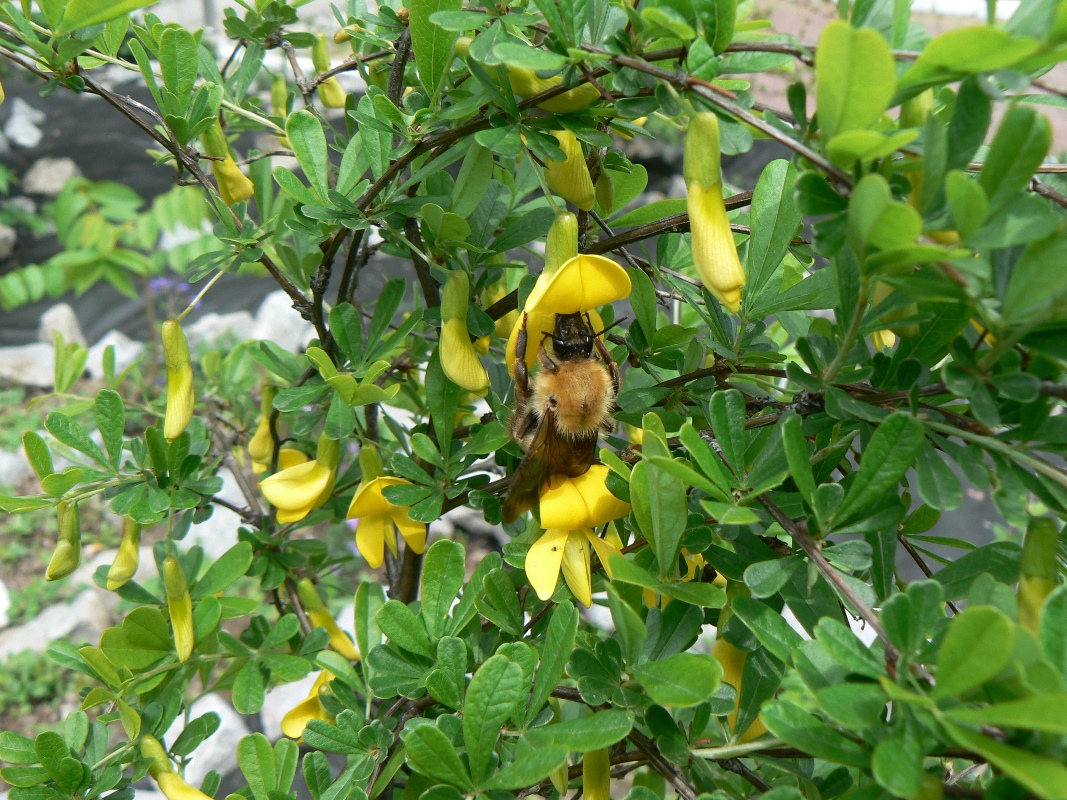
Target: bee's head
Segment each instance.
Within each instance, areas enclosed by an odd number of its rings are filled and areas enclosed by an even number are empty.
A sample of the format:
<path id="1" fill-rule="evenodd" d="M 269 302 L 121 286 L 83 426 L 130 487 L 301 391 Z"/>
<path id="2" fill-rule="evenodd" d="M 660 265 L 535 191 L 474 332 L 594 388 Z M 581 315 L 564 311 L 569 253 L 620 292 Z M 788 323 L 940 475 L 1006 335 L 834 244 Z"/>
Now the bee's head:
<path id="1" fill-rule="evenodd" d="M 564 360 L 580 358 L 588 358 L 592 356 L 594 347 L 594 335 L 592 330 L 581 313 L 557 315 L 552 336 L 553 346 L 557 358 Z"/>

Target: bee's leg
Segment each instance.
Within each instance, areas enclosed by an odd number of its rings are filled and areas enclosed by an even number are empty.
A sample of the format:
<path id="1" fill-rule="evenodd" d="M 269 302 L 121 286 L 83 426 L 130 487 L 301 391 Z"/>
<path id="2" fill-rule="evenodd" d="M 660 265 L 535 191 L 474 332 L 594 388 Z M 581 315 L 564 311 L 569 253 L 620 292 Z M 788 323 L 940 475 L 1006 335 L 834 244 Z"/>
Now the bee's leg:
<path id="1" fill-rule="evenodd" d="M 543 345 L 538 349 L 538 359 L 543 368 L 553 373 L 554 374 L 559 372 L 559 365 L 549 357 Z"/>
<path id="2" fill-rule="evenodd" d="M 594 346 L 598 355 L 605 363 L 608 368 L 615 394 L 617 397 L 621 386 L 621 377 L 618 366 L 607 350 L 600 336 L 594 338 Z"/>
<path id="3" fill-rule="evenodd" d="M 522 404 L 526 404 L 531 396 L 529 377 L 526 362 L 526 354 L 528 341 L 527 334 L 527 316 L 524 311 L 521 326 L 516 338 L 516 355 L 514 367 L 517 400 Z"/>

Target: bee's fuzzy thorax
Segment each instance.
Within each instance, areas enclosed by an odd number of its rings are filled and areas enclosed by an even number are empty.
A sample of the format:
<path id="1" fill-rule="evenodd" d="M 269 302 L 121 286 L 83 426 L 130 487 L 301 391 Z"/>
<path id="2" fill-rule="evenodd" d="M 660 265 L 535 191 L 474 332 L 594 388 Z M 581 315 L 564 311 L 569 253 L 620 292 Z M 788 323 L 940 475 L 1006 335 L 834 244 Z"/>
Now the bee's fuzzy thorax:
<path id="1" fill-rule="evenodd" d="M 615 393 L 609 371 L 603 363 L 595 359 L 561 362 L 556 372 L 542 368 L 535 377 L 533 391 L 533 406 L 538 409 L 551 408 L 555 411 L 556 428 L 561 436 L 573 438 L 598 432 L 602 425 L 610 423 L 610 416 L 615 400 Z"/>

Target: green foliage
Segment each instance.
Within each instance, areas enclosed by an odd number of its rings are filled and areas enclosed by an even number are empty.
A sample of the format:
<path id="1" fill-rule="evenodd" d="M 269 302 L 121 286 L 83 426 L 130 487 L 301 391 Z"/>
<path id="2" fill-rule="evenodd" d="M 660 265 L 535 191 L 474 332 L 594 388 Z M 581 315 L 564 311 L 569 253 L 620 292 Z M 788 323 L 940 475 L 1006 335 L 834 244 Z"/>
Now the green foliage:
<path id="1" fill-rule="evenodd" d="M 0 496 L 0 509 L 45 517 L 60 503 L 102 504 L 137 531 L 157 526 L 151 551 L 157 578 L 115 580 L 106 565 L 93 578 L 122 599 L 123 618 L 96 642 L 59 642 L 49 652 L 90 684 L 58 733 L 0 732 L 0 774 L 15 800 L 132 796 L 132 784 L 149 773 L 172 800 L 194 797 L 172 767 L 211 745 L 218 718 L 191 719 L 177 738 L 162 737 L 202 692 L 226 692 L 236 710 L 257 713 L 270 689 L 318 673 L 311 694 L 285 717 L 286 739 L 245 736 L 235 754 L 250 800 L 288 799 L 299 768 L 313 800 L 370 799 L 403 790 L 405 800 L 563 796 L 588 763 L 635 770 L 632 798 L 741 800 L 756 791 L 780 800 L 948 795 L 1067 799 L 1067 591 L 1060 585 L 1066 548 L 1048 536 L 1039 570 L 1017 537 L 1035 515 L 1067 519 L 1065 199 L 1044 178 L 1052 131 L 1027 87 L 1065 57 L 1063 15 L 1053 3 L 1028 3 L 1005 25 L 979 24 L 930 38 L 897 2 L 844 4 L 812 48 L 766 29 L 745 2 L 532 0 L 511 7 L 426 0 L 335 8 L 345 57 L 330 72 L 359 71 L 370 88 L 340 109 L 318 33 L 301 19 L 300 2 L 243 4 L 224 18 L 234 54 L 219 64 L 199 33 L 139 11 L 140 2 L 1 4 L 9 49 L 46 76 L 43 89 L 99 93 L 144 125 L 163 167 L 195 186 L 181 186 L 144 212 L 141 199 L 117 184 L 75 181 L 56 203 L 56 229 L 67 250 L 1 295 L 8 305 L 104 279 L 133 294 L 138 280 L 170 270 L 205 285 L 229 269 L 264 269 L 316 330 L 310 346 L 296 355 L 264 340 L 166 363 L 168 394 L 153 384 L 156 363 L 118 375 L 105 356 L 105 388 L 80 384 L 85 349 L 57 339 L 56 390 L 21 442 L 41 483 L 41 494 Z M 792 152 L 766 166 L 755 184 L 725 198 L 692 180 L 687 199 L 642 203 L 649 176 L 618 135 L 673 140 L 703 112 L 728 155 L 751 149 L 754 136 L 775 138 Z M 530 482 L 541 506 L 502 526 L 510 540 L 472 563 L 458 540 L 426 541 L 428 523 L 463 505 L 500 524 L 510 474 Z M 612 372 L 551 343 L 555 315 L 588 314 L 597 359 L 623 368 L 613 418 L 592 420 L 584 438 L 556 439 L 553 420 L 570 420 L 567 400 L 588 411 Z M 237 544 L 215 560 L 182 540 L 220 504 L 223 467 L 237 473 L 243 503 Z M 786 95 L 791 116 L 755 107 L 750 75 L 815 63 L 814 116 L 794 79 Z M 1002 536 L 980 547 L 962 530 L 936 528 L 972 491 L 989 492 Z M 98 83 L 98 66 L 115 63 L 145 81 L 149 112 Z M 557 164 L 552 186 L 598 184 L 594 212 L 557 219 L 567 202 L 549 191 L 545 164 Z M 154 252 L 161 230 L 214 225 L 183 251 Z M 416 280 L 378 280 L 374 253 L 410 259 Z M 162 429 L 166 403 L 195 403 L 185 430 Z M 529 270 L 527 255 L 581 252 L 549 274 Z M 357 558 L 322 532 L 355 517 Z M 512 343 L 525 319 L 532 400 Z M 354 640 L 329 615 L 354 595 Z M 296 159 L 292 170 L 259 150 L 268 135 Z M 580 790 L 595 800 L 611 795 L 591 768 Z M 578 610 L 591 602 L 608 609 L 612 632 Z M 317 41 L 316 76 L 291 71 Z M 447 376 L 473 374 L 484 406 Z M 554 133 L 572 133 L 581 157 L 567 157 Z M 285 51 L 279 76 L 263 66 L 270 50 Z M 926 580 L 909 580 L 899 561 L 913 560 Z M 689 141 L 701 160 L 718 151 L 710 142 Z"/>

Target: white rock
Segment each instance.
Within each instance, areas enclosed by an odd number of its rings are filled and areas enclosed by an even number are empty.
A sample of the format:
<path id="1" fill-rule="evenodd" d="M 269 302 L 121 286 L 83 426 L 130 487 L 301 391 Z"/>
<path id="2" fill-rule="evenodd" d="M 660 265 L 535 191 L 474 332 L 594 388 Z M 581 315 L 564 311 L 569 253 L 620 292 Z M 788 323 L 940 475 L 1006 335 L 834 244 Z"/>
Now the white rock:
<path id="1" fill-rule="evenodd" d="M 17 240 L 17 233 L 14 228 L 0 223 L 0 259 L 5 259 L 9 257 L 13 254 Z"/>
<path id="2" fill-rule="evenodd" d="M 195 750 L 185 769 L 185 780 L 195 787 L 199 787 L 209 772 L 213 770 L 225 775 L 237 766 L 237 747 L 240 739 L 251 732 L 242 717 L 231 705 L 216 694 L 208 694 L 196 701 L 191 707 L 190 720 L 211 712 L 217 713 L 221 721 L 218 730 Z M 180 716 L 166 733 L 166 742 L 173 742 L 184 728 L 184 718 Z"/>
<path id="3" fill-rule="evenodd" d="M 306 698 L 310 691 L 313 684 L 318 676 L 318 672 L 314 672 L 299 681 L 279 686 L 272 689 L 267 693 L 259 715 L 262 732 L 270 741 L 276 741 L 282 737 L 281 724 L 282 720 L 287 713 Z"/>
<path id="4" fill-rule="evenodd" d="M 255 323 L 249 338 L 260 339 L 269 339 L 290 352 L 302 350 L 314 333 L 311 323 L 303 319 L 292 306 L 291 300 L 281 289 L 270 294 L 264 299 L 255 316 Z"/>
<path id="5" fill-rule="evenodd" d="M 209 559 L 216 559 L 237 543 L 237 530 L 241 523 L 241 517 L 234 512 L 215 504 L 212 515 L 208 520 L 192 526 L 182 545 L 188 547 L 200 545 Z M 218 473 L 223 479 L 223 487 L 217 496 L 239 507 L 244 507 L 246 503 L 235 478 L 229 470 L 223 469 Z"/>
<path id="6" fill-rule="evenodd" d="M 54 386 L 54 355 L 52 345 L 38 342 L 33 344 L 0 348 L 0 380 L 12 381 L 25 386 L 44 388 Z"/>
<path id="7" fill-rule="evenodd" d="M 24 192 L 52 197 L 58 196 L 66 184 L 72 179 L 81 175 L 80 171 L 74 161 L 70 157 L 54 158 L 46 157 L 37 160 L 26 173 L 22 180 L 22 187 Z"/>
<path id="8" fill-rule="evenodd" d="M 43 135 L 38 125 L 45 120 L 45 114 L 27 103 L 21 98 L 16 97 L 11 103 L 10 115 L 4 129 L 4 133 L 10 142 L 18 146 L 26 148 L 32 148 L 38 145 Z"/>
<path id="9" fill-rule="evenodd" d="M 66 303 L 58 303 L 43 313 L 40 319 L 38 329 L 38 340 L 51 346 L 53 342 L 53 331 L 58 331 L 67 343 L 77 343 L 84 346 L 86 342 L 76 314 L 71 306 Z"/>
<path id="10" fill-rule="evenodd" d="M 21 211 L 27 215 L 34 215 L 37 211 L 37 205 L 32 199 L 24 195 L 18 195 L 7 200 L 7 206 Z"/>
<path id="11" fill-rule="evenodd" d="M 250 313 L 245 310 L 231 313 L 221 314 L 213 312 L 208 313 L 199 318 L 195 322 L 183 327 L 190 346 L 194 347 L 200 344 L 213 344 L 228 337 L 242 341 L 246 338 L 254 323 L 253 319 Z"/>
<path id="12" fill-rule="evenodd" d="M 117 330 L 111 330 L 89 349 L 87 364 L 87 370 L 92 378 L 101 380 L 104 376 L 103 359 L 105 350 L 109 345 L 113 345 L 115 350 L 115 370 L 118 375 L 141 357 L 144 349 L 144 343 L 132 340 L 125 334 Z"/>
<path id="13" fill-rule="evenodd" d="M 0 662 L 21 651 L 43 652 L 51 642 L 61 638 L 67 639 L 76 644 L 87 642 L 97 643 L 102 633 L 110 624 L 108 612 L 97 591 L 90 589 L 80 593 L 72 601 L 51 606 L 25 624 L 10 628 L 0 633 Z"/>
<path id="14" fill-rule="evenodd" d="M 9 612 L 11 605 L 10 594 L 4 582 L 0 579 L 0 628 L 7 627 L 10 621 Z"/>
<path id="15" fill-rule="evenodd" d="M 0 450 L 0 486 L 14 487 L 24 479 L 33 474 L 32 468 L 22 451 L 9 452 Z"/>

